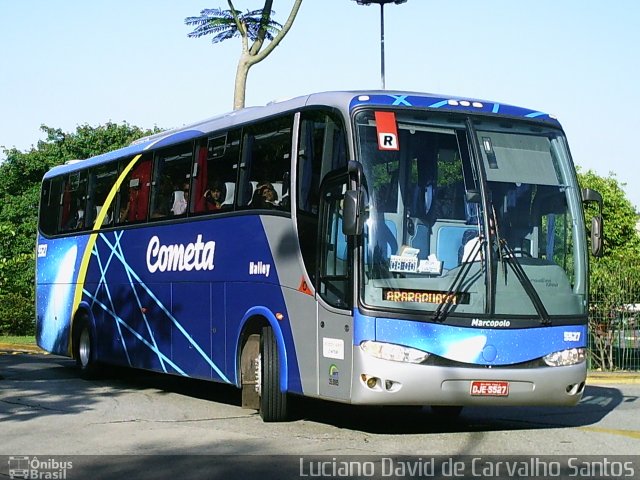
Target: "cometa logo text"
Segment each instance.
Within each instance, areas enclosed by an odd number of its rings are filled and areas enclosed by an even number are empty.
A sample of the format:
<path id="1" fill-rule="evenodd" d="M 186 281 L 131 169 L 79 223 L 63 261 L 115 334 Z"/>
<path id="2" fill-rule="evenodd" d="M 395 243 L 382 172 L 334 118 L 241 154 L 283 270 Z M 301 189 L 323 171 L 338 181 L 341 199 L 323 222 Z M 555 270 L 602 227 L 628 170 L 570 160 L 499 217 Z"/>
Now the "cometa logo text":
<path id="1" fill-rule="evenodd" d="M 153 236 L 150 240 L 147 247 L 146 258 L 147 267 L 150 273 L 175 271 L 210 270 L 214 270 L 215 241 L 202 242 L 202 234 L 199 234 L 195 242 L 184 244 L 163 245 L 158 236 Z"/>

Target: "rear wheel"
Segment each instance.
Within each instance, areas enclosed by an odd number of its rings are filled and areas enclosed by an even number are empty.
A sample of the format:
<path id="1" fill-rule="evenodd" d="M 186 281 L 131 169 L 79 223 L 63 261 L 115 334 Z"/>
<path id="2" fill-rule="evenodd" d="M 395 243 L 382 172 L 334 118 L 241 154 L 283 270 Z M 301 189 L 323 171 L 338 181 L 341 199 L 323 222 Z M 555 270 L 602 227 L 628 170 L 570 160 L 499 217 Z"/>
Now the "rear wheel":
<path id="1" fill-rule="evenodd" d="M 80 319 L 77 327 L 78 331 L 75 342 L 74 353 L 76 364 L 80 371 L 81 376 L 85 378 L 92 378 L 96 376 L 98 369 L 96 362 L 96 342 L 90 327 L 88 319 L 84 317 Z"/>
<path id="2" fill-rule="evenodd" d="M 264 422 L 275 422 L 287 420 L 287 395 L 280 390 L 280 380 L 281 374 L 280 370 L 279 355 L 275 337 L 272 327 L 268 326 L 263 328 L 262 333 L 260 349 L 260 414 Z"/>

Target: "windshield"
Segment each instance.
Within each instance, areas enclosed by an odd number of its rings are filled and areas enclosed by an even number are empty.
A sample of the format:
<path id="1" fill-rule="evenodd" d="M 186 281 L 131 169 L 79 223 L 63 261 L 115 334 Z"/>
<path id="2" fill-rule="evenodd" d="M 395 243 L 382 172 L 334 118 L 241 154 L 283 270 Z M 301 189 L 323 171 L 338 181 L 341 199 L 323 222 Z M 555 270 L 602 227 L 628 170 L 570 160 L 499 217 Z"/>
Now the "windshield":
<path id="1" fill-rule="evenodd" d="M 585 313 L 586 259 L 582 219 L 577 186 L 564 138 L 559 130 L 510 121 L 467 121 L 463 118 L 416 111 L 381 112 L 363 111 L 356 118 L 359 158 L 363 164 L 369 197 L 364 237 L 363 301 L 369 307 L 426 312 L 431 319 L 440 320 L 444 306 L 447 315 L 496 315 L 538 317 L 581 315 Z"/>

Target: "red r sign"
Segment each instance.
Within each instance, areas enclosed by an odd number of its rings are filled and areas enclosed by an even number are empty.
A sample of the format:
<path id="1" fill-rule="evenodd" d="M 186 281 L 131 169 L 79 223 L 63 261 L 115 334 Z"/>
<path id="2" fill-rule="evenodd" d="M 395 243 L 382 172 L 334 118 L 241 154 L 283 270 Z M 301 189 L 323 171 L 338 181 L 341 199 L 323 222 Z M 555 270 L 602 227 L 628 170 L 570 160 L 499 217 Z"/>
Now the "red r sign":
<path id="1" fill-rule="evenodd" d="M 378 150 L 395 151 L 399 150 L 398 136 L 395 112 L 380 112 L 376 111 L 375 113 L 376 127 L 378 139 Z"/>

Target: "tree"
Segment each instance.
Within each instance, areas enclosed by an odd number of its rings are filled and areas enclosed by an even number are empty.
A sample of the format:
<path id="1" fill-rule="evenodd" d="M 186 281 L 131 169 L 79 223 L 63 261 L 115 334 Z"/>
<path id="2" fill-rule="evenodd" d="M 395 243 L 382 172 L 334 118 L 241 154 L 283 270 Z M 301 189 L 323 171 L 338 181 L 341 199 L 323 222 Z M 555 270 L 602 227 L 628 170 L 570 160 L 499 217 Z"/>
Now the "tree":
<path id="1" fill-rule="evenodd" d="M 77 127 L 76 132 L 70 133 L 43 125 L 41 129 L 48 135 L 46 140 L 38 142 L 37 147 L 25 153 L 14 149 L 4 151 L 6 160 L 0 164 L 0 334 L 33 334 L 34 306 L 35 237 L 41 180 L 46 171 L 69 160 L 87 158 L 128 145 L 134 140 L 157 131 L 150 131 L 123 124 L 109 123 L 103 126 L 94 127 L 83 125 Z"/>
<path id="2" fill-rule="evenodd" d="M 619 183 L 614 174 L 610 173 L 608 177 L 600 177 L 591 170 L 584 173 L 578 172 L 579 180 L 582 187 L 591 188 L 600 192 L 603 198 L 604 246 L 604 255 L 600 258 L 592 258 L 590 264 L 590 304 L 589 327 L 591 344 L 591 364 L 593 368 L 601 368 L 612 369 L 618 366 L 617 355 L 630 349 L 620 349 L 620 339 L 625 337 L 624 331 L 635 327 L 630 323 L 635 321 L 634 312 L 630 311 L 629 305 L 640 303 L 640 272 L 637 267 L 640 262 L 640 237 L 636 230 L 638 215 L 623 191 L 624 184 Z M 587 221 L 597 212 L 589 205 L 584 213 Z"/>
<path id="3" fill-rule="evenodd" d="M 600 177 L 590 170 L 585 173 L 578 171 L 579 181 L 583 188 L 591 188 L 600 192 L 603 198 L 604 244 L 604 258 L 620 258 L 640 255 L 640 238 L 636 231 L 636 224 L 638 220 L 638 216 L 632 203 L 627 199 L 623 189 L 625 184 L 619 182 L 614 174 L 610 173 L 608 177 Z M 587 221 L 595 212 L 594 207 L 589 206 L 586 211 Z"/>
<path id="4" fill-rule="evenodd" d="M 284 38 L 291 28 L 303 0 L 295 0 L 288 18 L 283 27 L 271 18 L 274 13 L 272 9 L 273 0 L 266 0 L 261 10 L 248 11 L 244 14 L 234 8 L 232 0 L 228 0 L 229 10 L 215 9 L 203 9 L 198 17 L 187 17 L 185 21 L 186 25 L 197 26 L 187 37 L 197 38 L 207 35 L 213 35 L 212 43 L 218 43 L 240 35 L 242 43 L 242 50 L 237 68 L 235 80 L 233 110 L 244 108 L 246 95 L 246 85 L 249 69 L 266 58 Z"/>

